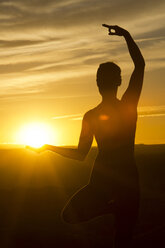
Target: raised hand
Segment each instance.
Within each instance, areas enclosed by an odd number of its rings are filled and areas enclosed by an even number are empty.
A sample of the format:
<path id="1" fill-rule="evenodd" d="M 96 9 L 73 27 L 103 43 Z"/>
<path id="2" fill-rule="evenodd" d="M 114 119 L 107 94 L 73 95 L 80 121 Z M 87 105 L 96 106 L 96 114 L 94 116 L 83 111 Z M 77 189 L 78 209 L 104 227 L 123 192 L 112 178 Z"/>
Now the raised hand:
<path id="1" fill-rule="evenodd" d="M 128 31 L 116 25 L 112 25 L 102 24 L 102 26 L 108 28 L 109 30 L 109 35 L 110 35 L 125 36 L 128 32 Z"/>

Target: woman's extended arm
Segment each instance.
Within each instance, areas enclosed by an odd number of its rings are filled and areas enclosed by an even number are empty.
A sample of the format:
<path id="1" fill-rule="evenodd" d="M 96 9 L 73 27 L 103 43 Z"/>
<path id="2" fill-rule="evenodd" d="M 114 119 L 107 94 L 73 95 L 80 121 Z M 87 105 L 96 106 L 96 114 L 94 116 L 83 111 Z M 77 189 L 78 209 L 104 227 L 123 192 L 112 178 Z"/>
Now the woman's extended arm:
<path id="1" fill-rule="evenodd" d="M 127 89 L 122 98 L 122 100 L 128 103 L 128 104 L 132 104 L 136 106 L 137 106 L 138 101 L 140 96 L 141 91 L 143 82 L 144 70 L 145 66 L 145 62 L 140 50 L 128 31 L 118 26 L 112 26 L 104 24 L 102 25 L 108 28 L 109 28 L 109 35 L 115 35 L 122 36 L 125 38 L 128 48 L 130 55 L 133 61 L 135 67 L 133 73 L 132 73 L 128 88 Z M 115 32 L 112 31 L 114 30 Z"/>
<path id="2" fill-rule="evenodd" d="M 50 151 L 55 152 L 65 157 L 81 161 L 83 161 L 85 158 L 90 149 L 93 140 L 93 136 L 88 118 L 88 112 L 84 117 L 83 119 L 82 126 L 81 134 L 80 135 L 78 147 L 76 148 L 61 147 L 50 145 L 45 145 L 42 147 L 37 149 L 37 148 L 28 147 L 29 149 L 37 152 Z"/>

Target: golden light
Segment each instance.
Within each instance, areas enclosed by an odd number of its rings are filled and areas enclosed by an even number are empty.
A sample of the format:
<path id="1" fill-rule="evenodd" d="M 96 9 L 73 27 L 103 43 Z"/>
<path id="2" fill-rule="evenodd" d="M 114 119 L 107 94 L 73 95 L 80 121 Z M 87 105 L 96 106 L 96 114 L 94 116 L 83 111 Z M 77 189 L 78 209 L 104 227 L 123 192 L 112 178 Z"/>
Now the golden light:
<path id="1" fill-rule="evenodd" d="M 100 120 L 108 120 L 109 118 L 109 116 L 104 114 L 99 116 Z"/>
<path id="2" fill-rule="evenodd" d="M 50 126 L 43 123 L 32 123 L 25 125 L 19 132 L 19 142 L 22 144 L 30 146 L 37 148 L 42 146 L 45 144 L 51 144 L 52 142 L 52 140 L 53 134 L 51 129 Z"/>

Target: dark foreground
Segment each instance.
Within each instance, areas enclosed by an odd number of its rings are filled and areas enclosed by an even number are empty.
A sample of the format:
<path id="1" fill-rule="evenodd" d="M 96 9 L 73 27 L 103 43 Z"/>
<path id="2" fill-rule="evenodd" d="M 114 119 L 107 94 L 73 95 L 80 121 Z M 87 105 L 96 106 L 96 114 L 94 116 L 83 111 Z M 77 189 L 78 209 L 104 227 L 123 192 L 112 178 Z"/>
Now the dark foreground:
<path id="1" fill-rule="evenodd" d="M 37 155 L 24 149 L 0 149 L 0 248 L 43 248 L 62 247 L 94 248 L 112 247 L 112 242 L 113 218 L 109 215 L 100 217 L 89 222 L 79 225 L 69 225 L 62 222 L 60 218 L 60 212 L 69 197 L 76 191 L 88 182 L 94 159 L 96 155 L 96 149 L 93 148 L 85 162 L 75 162 L 51 153 L 45 153 L 41 155 Z M 165 182 L 164 178 L 165 172 L 165 145 L 151 145 L 153 146 L 138 145 L 136 148 L 136 159 L 140 177 L 141 195 L 141 206 L 139 218 L 133 238 L 132 247 L 137 248 L 154 248 L 165 247 Z"/>

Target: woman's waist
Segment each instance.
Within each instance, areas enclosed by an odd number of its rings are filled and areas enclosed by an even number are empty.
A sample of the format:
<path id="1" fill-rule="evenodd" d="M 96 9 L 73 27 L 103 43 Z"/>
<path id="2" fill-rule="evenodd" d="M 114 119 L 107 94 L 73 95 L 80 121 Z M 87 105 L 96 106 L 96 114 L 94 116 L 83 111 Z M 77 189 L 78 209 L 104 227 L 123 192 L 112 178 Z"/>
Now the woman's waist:
<path id="1" fill-rule="evenodd" d="M 102 150 L 98 152 L 96 159 L 96 161 L 106 164 L 121 163 L 135 163 L 134 149 L 126 149 L 124 150 Z"/>
<path id="2" fill-rule="evenodd" d="M 106 188 L 108 190 L 112 188 L 116 188 L 116 187 L 121 189 L 122 187 L 127 188 L 137 189 L 139 186 L 139 177 L 138 172 L 136 166 L 132 165 L 126 168 L 126 166 L 120 167 L 105 166 L 102 166 L 96 163 L 91 174 L 90 181 L 94 186 Z"/>
<path id="3" fill-rule="evenodd" d="M 105 175 L 112 177 L 117 177 L 119 176 L 123 178 L 124 177 L 133 177 L 137 175 L 138 174 L 135 160 L 134 155 L 128 155 L 122 156 L 118 154 L 119 155 L 113 156 L 109 155 L 105 156 L 102 154 L 98 154 L 98 155 L 96 158 L 93 169 L 93 173 L 100 174 L 104 175 L 105 178 L 107 176 Z"/>

